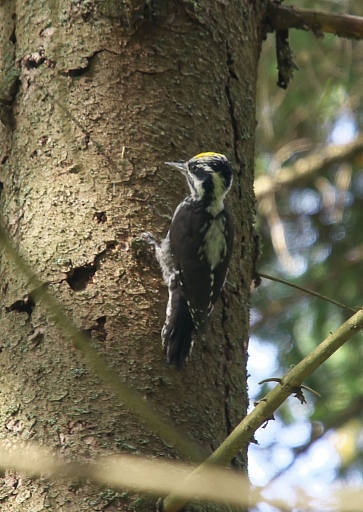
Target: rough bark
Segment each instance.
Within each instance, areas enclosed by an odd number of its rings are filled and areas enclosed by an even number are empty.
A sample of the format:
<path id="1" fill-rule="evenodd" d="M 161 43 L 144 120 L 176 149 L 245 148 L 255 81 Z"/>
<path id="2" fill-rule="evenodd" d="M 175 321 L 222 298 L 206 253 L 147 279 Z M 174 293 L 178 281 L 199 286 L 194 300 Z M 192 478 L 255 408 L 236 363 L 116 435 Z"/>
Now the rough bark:
<path id="1" fill-rule="evenodd" d="M 1 62 L 4 72 L 0 101 L 2 105 L 1 215 L 13 242 L 58 299 L 74 322 L 98 342 L 100 352 L 119 376 L 208 453 L 215 449 L 244 415 L 247 407 L 246 378 L 250 285 L 253 274 L 255 252 L 252 226 L 254 213 L 253 170 L 256 71 L 260 42 L 260 6 L 251 2 L 176 2 L 48 1 L 16 2 L 4 0 L 1 5 Z M 15 442 L 29 439 L 58 449 L 67 457 L 78 456 L 89 458 L 121 451 L 177 458 L 179 454 L 126 409 L 96 377 L 78 352 L 57 329 L 41 303 L 33 302 L 26 283 L 11 260 L 1 257 L 0 410 L 1 436 Z M 235 250 L 229 279 L 232 291 L 215 309 L 206 347 L 196 345 L 190 362 L 181 373 L 163 363 L 160 338 L 167 296 L 157 265 L 135 249 L 135 238 L 145 230 L 164 237 L 174 208 L 187 192 L 183 179 L 162 166 L 165 160 L 182 160 L 209 149 L 227 154 L 236 171 L 229 201 L 236 224 Z M 30 480 L 10 472 L 1 481 L 2 510 L 65 510 L 69 511 L 112 510 L 152 510 L 152 505 L 132 493 L 116 493 L 95 488 L 84 482 Z M 244 468 L 244 452 L 233 463 Z"/>

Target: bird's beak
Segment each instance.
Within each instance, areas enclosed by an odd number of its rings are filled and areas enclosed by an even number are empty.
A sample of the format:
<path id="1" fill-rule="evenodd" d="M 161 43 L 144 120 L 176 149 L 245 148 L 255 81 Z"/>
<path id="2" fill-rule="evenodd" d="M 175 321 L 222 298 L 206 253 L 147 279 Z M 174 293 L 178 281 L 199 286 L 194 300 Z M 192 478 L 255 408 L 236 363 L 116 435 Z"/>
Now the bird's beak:
<path id="1" fill-rule="evenodd" d="M 165 164 L 170 166 L 178 170 L 184 174 L 186 174 L 187 170 L 187 166 L 186 163 L 178 162 L 165 162 Z"/>

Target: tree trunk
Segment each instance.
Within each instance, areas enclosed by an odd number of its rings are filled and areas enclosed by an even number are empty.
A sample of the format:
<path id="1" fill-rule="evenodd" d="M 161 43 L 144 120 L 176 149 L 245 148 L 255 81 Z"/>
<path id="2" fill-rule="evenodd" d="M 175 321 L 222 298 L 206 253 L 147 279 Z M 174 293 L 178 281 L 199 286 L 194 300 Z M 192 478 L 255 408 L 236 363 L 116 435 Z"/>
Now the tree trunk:
<path id="1" fill-rule="evenodd" d="M 1 215 L 12 241 L 63 306 L 71 319 L 97 342 L 99 352 L 126 383 L 141 395 L 161 414 L 209 454 L 245 415 L 247 405 L 246 382 L 246 351 L 248 340 L 249 292 L 254 266 L 254 240 L 252 227 L 254 214 L 253 175 L 256 70 L 260 46 L 260 8 L 251 1 L 191 2 L 48 1 L 16 2 L 4 0 L 1 5 L 1 66 L 5 71 L 0 89 L 2 108 Z M 80 353 L 58 329 L 41 302 L 35 301 L 14 262 L 1 256 L 1 303 L 1 437 L 13 441 L 30 440 L 58 449 L 66 458 L 74 456 L 88 458 L 122 452 L 179 458 L 180 454 L 116 400 L 106 385 L 99 381 Z M 236 225 L 235 249 L 229 277 L 229 300 L 217 303 L 205 345 L 196 344 L 189 364 L 180 372 L 165 364 L 160 339 L 168 296 L 157 265 L 134 247 L 136 238 L 146 230 L 161 238 L 166 234 L 174 208 L 188 192 L 182 177 L 162 165 L 165 160 L 186 160 L 203 150 L 225 153 L 234 166 L 234 184 L 228 200 Z M 153 510 L 153 506 L 131 493 L 112 493 L 83 482 L 31 480 L 10 471 L 1 481 L 2 510 L 65 510 L 69 511 L 112 510 Z M 245 467 L 245 452 L 233 461 L 237 467 Z"/>

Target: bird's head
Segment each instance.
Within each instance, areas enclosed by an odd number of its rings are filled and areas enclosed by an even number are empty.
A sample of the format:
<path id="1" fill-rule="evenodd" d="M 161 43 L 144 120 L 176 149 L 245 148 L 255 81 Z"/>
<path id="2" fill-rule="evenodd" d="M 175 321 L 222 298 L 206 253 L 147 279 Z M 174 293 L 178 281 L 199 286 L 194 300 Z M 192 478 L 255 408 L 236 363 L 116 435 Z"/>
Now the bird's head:
<path id="1" fill-rule="evenodd" d="M 184 174 L 187 180 L 191 193 L 192 199 L 205 203 L 207 209 L 213 215 L 217 215 L 223 208 L 223 202 L 226 195 L 231 187 L 233 178 L 231 165 L 228 160 L 223 154 L 212 152 L 205 152 L 197 155 L 186 162 L 182 163 L 176 162 L 166 162 L 166 164 L 176 168 Z"/>

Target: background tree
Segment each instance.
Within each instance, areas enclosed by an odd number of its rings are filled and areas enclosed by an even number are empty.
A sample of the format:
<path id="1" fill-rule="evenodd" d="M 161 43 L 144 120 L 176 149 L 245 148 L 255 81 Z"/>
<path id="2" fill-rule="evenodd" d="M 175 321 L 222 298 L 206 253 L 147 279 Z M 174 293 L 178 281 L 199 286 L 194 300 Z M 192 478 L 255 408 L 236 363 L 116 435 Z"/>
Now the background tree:
<path id="1" fill-rule="evenodd" d="M 193 459 L 216 448 L 245 413 L 247 404 L 245 359 L 248 334 L 249 289 L 254 270 L 255 246 L 253 231 L 253 169 L 256 71 L 261 39 L 262 6 L 258 3 L 172 2 L 167 3 L 84 1 L 14 2 L 7 0 L 1 3 L 2 114 L 1 203 L 2 220 L 13 242 L 75 323 L 123 381 L 194 442 L 195 452 L 188 455 Z M 186 455 L 129 411 L 124 401 L 120 403 L 87 365 L 81 353 L 73 348 L 44 307 L 48 304 L 20 273 L 15 261 L 1 257 L 1 435 L 12 442 L 31 440 L 60 450 L 66 460 L 123 452 L 172 458 Z M 208 348 L 198 345 L 186 370 L 179 373 L 164 364 L 159 340 L 167 296 L 158 270 L 136 239 L 145 229 L 164 236 L 174 209 L 187 190 L 183 179 L 163 167 L 164 160 L 184 160 L 203 150 L 217 150 L 227 154 L 235 168 L 235 180 L 230 202 L 236 222 L 236 245 L 230 276 L 233 290 L 227 303 L 217 306 L 208 336 Z M 141 510 L 154 510 L 154 498 L 149 501 L 133 493 L 118 494 L 93 487 L 88 482 L 31 480 L 8 471 L 1 482 L 2 510 Z M 236 467 L 245 467 L 245 453 L 233 459 Z"/>

